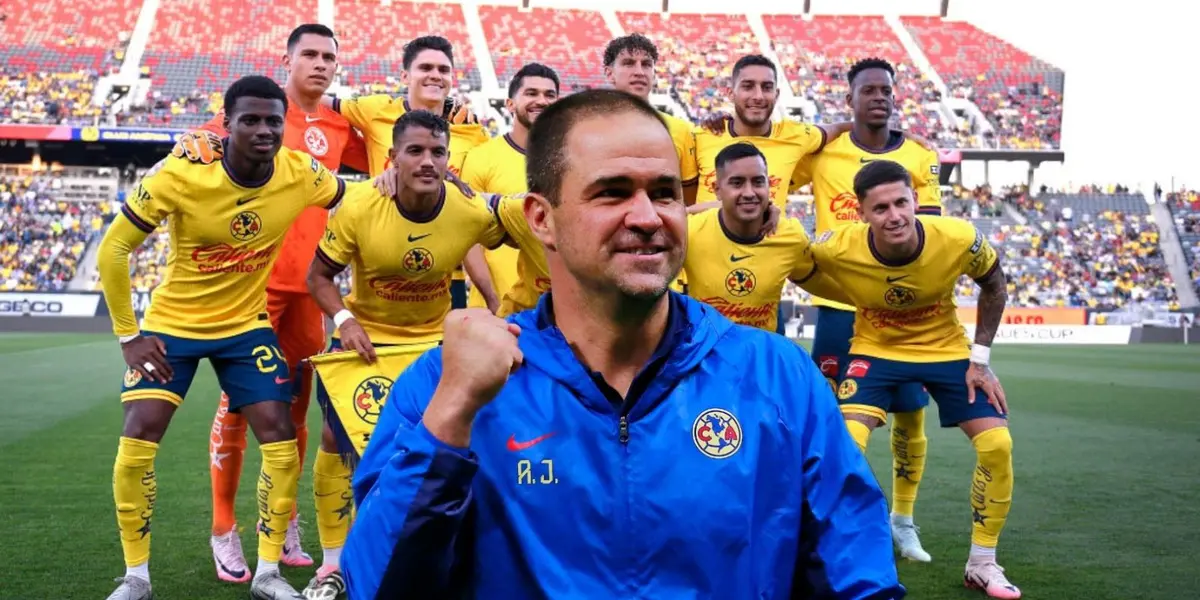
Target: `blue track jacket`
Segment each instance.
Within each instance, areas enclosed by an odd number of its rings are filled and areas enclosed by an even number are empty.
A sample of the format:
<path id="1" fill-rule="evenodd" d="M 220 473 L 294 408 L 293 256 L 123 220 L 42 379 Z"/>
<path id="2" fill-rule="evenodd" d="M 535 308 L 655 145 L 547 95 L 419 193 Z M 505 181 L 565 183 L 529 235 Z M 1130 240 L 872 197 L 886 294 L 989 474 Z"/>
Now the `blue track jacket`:
<path id="1" fill-rule="evenodd" d="M 852 442 L 828 385 L 805 351 L 781 336 L 733 324 L 707 305 L 672 293 L 668 332 L 652 360 L 634 382 L 626 402 L 578 360 L 553 322 L 548 293 L 536 309 L 510 317 L 523 329 L 518 342 L 526 360 L 494 400 L 476 416 L 469 450 L 451 447 L 431 437 L 420 419 L 440 379 L 440 348 L 423 355 L 397 379 L 355 475 L 354 489 L 358 510 L 341 562 L 351 600 L 476 598 L 483 599 L 805 599 L 886 600 L 904 598 L 894 560 L 885 499 L 864 457 Z"/>

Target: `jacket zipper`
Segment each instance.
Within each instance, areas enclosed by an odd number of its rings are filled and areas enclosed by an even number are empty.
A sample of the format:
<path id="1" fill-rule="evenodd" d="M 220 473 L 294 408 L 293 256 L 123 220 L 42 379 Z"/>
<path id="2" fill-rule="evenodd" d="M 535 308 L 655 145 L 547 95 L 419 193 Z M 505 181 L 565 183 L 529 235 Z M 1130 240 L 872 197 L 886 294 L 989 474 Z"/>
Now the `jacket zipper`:
<path id="1" fill-rule="evenodd" d="M 621 444 L 627 444 L 629 440 L 629 429 L 627 415 L 621 415 L 619 422 L 619 440 Z"/>

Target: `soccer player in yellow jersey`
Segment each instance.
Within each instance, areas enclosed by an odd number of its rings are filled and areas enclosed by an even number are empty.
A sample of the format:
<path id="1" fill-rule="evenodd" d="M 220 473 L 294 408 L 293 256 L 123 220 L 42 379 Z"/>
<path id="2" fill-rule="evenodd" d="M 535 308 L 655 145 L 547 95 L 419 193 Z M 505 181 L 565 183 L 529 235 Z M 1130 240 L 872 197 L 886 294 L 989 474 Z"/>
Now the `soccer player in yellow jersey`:
<path id="1" fill-rule="evenodd" d="M 394 146 L 389 157 L 401 185 L 395 197 L 388 197 L 369 185 L 355 188 L 330 220 L 307 276 L 311 295 L 336 325 L 330 351 L 354 350 L 370 363 L 375 361 L 375 345 L 381 346 L 438 341 L 442 336 L 442 324 L 451 307 L 450 284 L 453 271 L 473 245 L 498 246 L 505 235 L 483 196 L 466 197 L 454 186 L 445 184 L 444 173 L 447 167 L 449 124 L 440 116 L 421 110 L 407 112 L 394 124 Z M 325 555 L 339 556 L 349 529 L 348 517 L 352 495 L 348 478 L 314 481 L 318 521 L 324 528 L 341 534 L 322 541 Z M 332 598 L 346 590 L 336 561 L 326 561 L 306 590 L 311 598 Z M 344 301 L 333 279 L 348 266 L 352 267 L 352 289 Z M 321 453 L 339 461 L 340 450 L 328 431 L 322 438 Z M 318 401 L 329 411 L 328 392 L 318 378 Z"/>
<path id="2" fill-rule="evenodd" d="M 239 79 L 225 92 L 225 128 L 229 133 L 221 162 L 197 163 L 180 156 L 167 157 L 144 177 L 101 242 L 98 264 L 105 297 L 127 366 L 121 393 L 125 417 L 113 473 L 113 493 L 127 573 L 110 599 L 141 600 L 150 597 L 149 559 L 151 522 L 158 493 L 153 460 L 173 414 L 186 396 L 201 359 L 208 358 L 229 398 L 230 410 L 243 414 L 258 439 L 263 460 L 258 486 L 258 566 L 250 587 L 253 599 L 297 598 L 297 591 L 280 575 L 278 567 L 300 475 L 298 451 L 290 409 L 291 377 L 266 312 L 266 285 L 286 232 L 307 206 L 334 207 L 342 198 L 346 185 L 308 154 L 281 148 L 287 101 L 286 93 L 268 77 L 252 76 Z M 141 332 L 131 305 L 129 254 L 166 220 L 171 249 L 162 284 L 156 289 Z"/>
<path id="3" fill-rule="evenodd" d="M 848 72 L 850 92 L 845 99 L 853 114 L 853 130 L 830 141 L 820 153 L 806 157 L 797 168 L 792 183 L 795 189 L 812 181 L 817 236 L 859 222 L 859 204 L 854 191 L 854 178 L 863 165 L 879 159 L 888 159 L 904 166 L 914 183 L 918 215 L 941 215 L 938 154 L 888 127 L 894 108 L 894 71 L 890 64 L 880 59 L 866 59 L 855 64 Z M 896 388 L 897 397 L 890 406 L 894 416 L 891 439 L 894 460 L 893 475 L 892 531 L 896 547 L 902 557 L 927 563 L 932 559 L 922 546 L 913 521 L 914 506 L 927 455 L 924 419 L 928 396 L 918 382 Z M 824 298 L 817 294 L 813 300 L 818 312 L 812 356 L 832 386 L 847 361 L 854 325 L 854 307 Z"/>
<path id="4" fill-rule="evenodd" d="M 510 132 L 477 146 L 468 153 L 461 176 L 462 180 L 474 190 L 495 194 L 518 195 L 526 192 L 525 146 L 534 121 L 545 108 L 558 99 L 560 88 L 559 77 L 553 69 L 538 63 L 528 63 L 516 72 L 509 84 L 506 106 L 514 118 Z M 473 274 L 487 273 L 490 277 L 473 278 L 467 306 L 486 307 L 494 313 L 499 312 L 501 298 L 522 279 L 518 273 L 531 273 L 537 270 L 537 265 L 546 263 L 539 243 L 536 247 L 520 249 L 505 245 L 489 251 L 477 246 L 470 251 L 465 262 Z"/>
<path id="5" fill-rule="evenodd" d="M 773 236 L 767 238 L 762 228 L 770 207 L 767 162 L 761 151 L 750 143 L 737 143 L 726 147 L 716 156 L 717 188 L 720 208 L 688 216 L 688 250 L 685 261 L 689 295 L 711 305 L 734 322 L 771 331 L 777 331 L 777 310 L 784 285 L 790 280 L 812 292 L 839 296 L 840 290 L 817 269 L 810 250 L 810 241 L 800 221 L 790 218 L 781 220 Z"/>
<path id="6" fill-rule="evenodd" d="M 637 33 L 613 39 L 607 44 L 603 54 L 604 77 L 613 88 L 633 95 L 649 103 L 651 94 L 655 87 L 656 75 L 655 69 L 659 56 L 656 46 L 649 38 Z M 692 122 L 658 111 L 669 131 L 680 159 L 681 174 L 685 203 L 690 206 L 696 202 L 698 175 L 696 160 L 696 141 L 692 131 L 694 127 Z"/>
<path id="7" fill-rule="evenodd" d="M 864 451 L 871 431 L 882 424 L 897 398 L 894 389 L 912 383 L 924 385 L 938 404 L 942 427 L 960 426 L 974 447 L 978 457 L 969 496 L 973 520 L 972 542 L 964 582 L 994 598 L 1013 599 L 1021 597 L 996 561 L 995 548 L 1010 508 L 1013 485 L 1012 440 L 1007 424 L 1007 405 L 1003 389 L 989 367 L 990 349 L 1006 303 L 1006 279 L 994 249 L 968 221 L 949 217 L 916 215 L 916 199 L 908 169 L 895 162 L 881 159 L 868 163 L 854 178 L 854 189 L 863 222 L 824 232 L 812 247 L 817 266 L 839 284 L 857 311 L 851 348 L 837 392 L 849 432 Z M 954 295 L 956 283 L 964 273 L 974 279 L 981 287 L 973 345 L 967 338 L 957 316 Z"/>
<path id="8" fill-rule="evenodd" d="M 469 150 L 487 141 L 489 136 L 474 116 L 469 106 L 455 103 L 448 98 L 455 85 L 453 71 L 454 61 L 452 44 L 442 36 L 417 37 L 405 45 L 402 62 L 401 80 L 408 88 L 406 98 L 394 98 L 388 95 L 373 95 L 344 100 L 329 98 L 330 105 L 363 134 L 366 141 L 371 177 L 379 176 L 387 167 L 389 154 L 392 147 L 392 129 L 397 119 L 407 111 L 420 109 L 442 115 L 451 121 L 449 172 L 458 175 Z M 455 308 L 466 307 L 467 293 L 463 273 L 460 269 L 455 272 L 452 292 Z"/>

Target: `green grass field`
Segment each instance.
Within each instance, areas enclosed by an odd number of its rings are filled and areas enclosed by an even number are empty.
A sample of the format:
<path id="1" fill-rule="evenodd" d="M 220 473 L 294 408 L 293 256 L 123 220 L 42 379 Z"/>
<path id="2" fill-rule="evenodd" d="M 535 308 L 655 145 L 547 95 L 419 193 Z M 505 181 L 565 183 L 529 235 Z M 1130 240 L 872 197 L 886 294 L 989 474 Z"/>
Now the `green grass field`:
<path id="1" fill-rule="evenodd" d="M 999 559 L 1028 600 L 1181 599 L 1200 595 L 1200 508 L 1200 347 L 1166 346 L 1093 347 L 1001 346 L 993 359 L 1011 401 L 1017 482 L 1012 511 L 1001 542 Z M 0 562 L 7 575 L 0 586 L 0 598 L 30 600 L 106 597 L 123 570 L 111 493 L 111 471 L 122 417 L 117 397 L 123 365 L 111 336 L 79 335 L 0 335 L 0 395 L 4 418 L 0 420 L 0 518 L 6 540 Z M 207 439 L 218 389 L 211 371 L 203 368 L 155 461 L 159 480 L 151 569 L 159 600 L 247 598 L 249 587 L 217 583 L 207 541 L 210 527 Z M 984 597 L 962 588 L 961 575 L 969 540 L 968 486 L 974 459 L 970 445 L 958 430 L 931 429 L 928 464 L 917 505 L 917 519 L 932 565 L 901 564 L 901 575 L 913 599 L 936 600 Z M 253 449 L 247 456 L 238 511 L 244 525 L 256 518 L 252 500 L 259 455 Z M 886 430 L 874 436 L 869 457 L 886 482 L 890 482 Z M 300 492 L 302 515 L 311 515 L 311 470 L 307 462 Z M 312 576 L 312 569 L 284 569 L 298 588 Z M 315 526 L 307 519 L 306 550 L 319 555 Z M 243 531 L 243 542 L 253 565 L 253 531 Z"/>

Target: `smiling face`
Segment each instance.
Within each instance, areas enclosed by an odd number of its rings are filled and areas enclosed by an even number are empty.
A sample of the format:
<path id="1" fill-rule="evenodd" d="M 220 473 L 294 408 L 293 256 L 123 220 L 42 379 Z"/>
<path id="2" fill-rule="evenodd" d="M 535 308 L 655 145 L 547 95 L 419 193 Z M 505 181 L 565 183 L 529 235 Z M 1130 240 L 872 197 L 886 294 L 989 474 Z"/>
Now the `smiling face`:
<path id="1" fill-rule="evenodd" d="M 742 68 L 733 82 L 731 96 L 737 116 L 742 122 L 751 127 L 761 127 L 769 122 L 773 113 L 779 93 L 776 83 L 776 74 L 771 68 L 761 65 L 749 65 Z"/>
<path id="2" fill-rule="evenodd" d="M 899 248 L 915 244 L 917 234 L 915 223 L 915 205 L 912 187 L 903 182 L 890 182 L 871 187 L 859 201 L 859 217 L 868 224 L 877 245 Z"/>
<path id="3" fill-rule="evenodd" d="M 404 84 L 408 86 L 408 96 L 412 104 L 419 106 L 440 106 L 453 88 L 454 83 L 453 66 L 449 56 L 439 50 L 427 49 L 418 53 L 407 70 L 402 71 L 401 77 Z"/>
<path id="4" fill-rule="evenodd" d="M 547 199 L 533 196 L 527 201 L 526 214 L 535 232 L 548 248 L 548 260 L 559 262 L 579 285 L 594 294 L 612 295 L 614 291 L 623 298 L 645 300 L 662 296 L 679 273 L 686 250 L 686 214 L 682 196 L 678 161 L 672 140 L 664 125 L 653 117 L 634 111 L 582 116 L 567 135 L 564 149 L 568 164 L 563 175 L 557 204 L 552 207 Z"/>
<path id="5" fill-rule="evenodd" d="M 322 95 L 327 91 L 338 68 L 337 55 L 337 44 L 333 38 L 307 32 L 299 38 L 294 46 L 283 58 L 283 67 L 288 76 L 288 81 L 306 96 L 314 97 Z"/>
<path id="6" fill-rule="evenodd" d="M 534 121 L 541 112 L 558 98 L 558 89 L 553 80 L 545 77 L 525 76 L 512 98 L 507 99 L 506 104 L 508 109 L 519 123 L 527 129 L 532 127 Z"/>
<path id="7" fill-rule="evenodd" d="M 770 203 L 770 191 L 767 165 L 761 156 L 750 156 L 730 161 L 718 169 L 718 180 L 715 192 L 722 205 L 723 215 L 734 220 L 744 223 L 754 222 L 762 223 L 763 216 Z"/>

